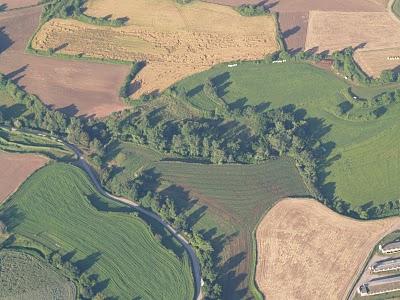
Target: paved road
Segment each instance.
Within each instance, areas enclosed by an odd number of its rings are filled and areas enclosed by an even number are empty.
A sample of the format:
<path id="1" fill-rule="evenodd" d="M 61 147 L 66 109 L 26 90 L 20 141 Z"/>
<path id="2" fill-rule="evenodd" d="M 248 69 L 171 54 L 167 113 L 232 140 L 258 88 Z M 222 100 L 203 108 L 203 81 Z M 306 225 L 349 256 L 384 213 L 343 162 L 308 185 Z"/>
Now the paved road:
<path id="1" fill-rule="evenodd" d="M 115 196 L 105 191 L 98 180 L 89 164 L 85 160 L 79 148 L 74 145 L 64 142 L 64 144 L 70 148 L 77 155 L 78 161 L 79 166 L 88 174 L 95 186 L 98 192 L 112 200 L 120 202 L 132 207 L 133 207 L 138 211 L 158 222 L 165 226 L 168 230 L 182 245 L 186 250 L 189 255 L 191 261 L 192 269 L 195 281 L 195 295 L 194 299 L 200 300 L 203 298 L 201 292 L 201 271 L 200 264 L 193 249 L 187 240 L 169 224 L 163 220 L 157 215 L 139 206 L 139 204 L 133 201 L 126 198 L 122 197 Z"/>

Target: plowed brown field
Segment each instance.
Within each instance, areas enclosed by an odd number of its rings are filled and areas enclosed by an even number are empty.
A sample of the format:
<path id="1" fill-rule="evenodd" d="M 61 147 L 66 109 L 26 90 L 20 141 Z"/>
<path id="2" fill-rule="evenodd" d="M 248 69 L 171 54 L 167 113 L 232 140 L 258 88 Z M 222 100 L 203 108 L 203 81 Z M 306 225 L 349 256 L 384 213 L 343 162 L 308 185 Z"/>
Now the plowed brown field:
<path id="1" fill-rule="evenodd" d="M 78 61 L 68 61 L 36 56 L 25 53 L 25 49 L 29 39 L 37 28 L 42 7 L 33 7 L 0 13 L 0 72 L 7 74 L 29 92 L 37 95 L 46 103 L 71 114 L 91 116 L 96 115 L 100 117 L 125 108 L 118 96 L 118 91 L 123 82 L 126 75 L 129 71 L 129 67 L 124 65 L 117 65 L 101 64 Z"/>
<path id="2" fill-rule="evenodd" d="M 400 228 L 400 218 L 397 217 L 373 221 L 359 221 L 345 217 L 335 213 L 317 201 L 310 199 L 284 199 L 274 206 L 263 219 L 256 232 L 258 256 L 256 275 L 257 285 L 268 299 L 343 299 L 349 291 L 356 275 L 376 243 L 386 234 Z"/>
<path id="3" fill-rule="evenodd" d="M 86 13 L 95 16 L 102 16 L 111 14 L 113 18 L 122 17 L 129 17 L 129 26 L 118 28 L 91 25 L 73 20 L 54 19 L 44 25 L 32 41 L 33 48 L 43 50 L 64 46 L 59 51 L 66 54 L 77 54 L 82 53 L 90 57 L 107 58 L 129 61 L 146 60 L 149 65 L 142 70 L 134 85 L 138 87 L 135 96 L 162 90 L 179 80 L 194 73 L 202 71 L 218 63 L 236 60 L 244 60 L 259 59 L 276 50 L 277 46 L 275 39 L 275 27 L 273 17 L 265 16 L 249 18 L 241 16 L 231 8 L 212 4 L 197 2 L 184 6 L 168 0 L 122 0 L 116 6 L 114 0 L 89 1 Z"/>
<path id="4" fill-rule="evenodd" d="M 20 154 L 1 152 L 0 150 L 0 163 L 1 167 L 0 178 L 0 203 L 6 200 L 25 180 L 28 177 L 35 171 L 47 163 L 48 159 L 42 156 L 35 155 L 31 154 Z"/>

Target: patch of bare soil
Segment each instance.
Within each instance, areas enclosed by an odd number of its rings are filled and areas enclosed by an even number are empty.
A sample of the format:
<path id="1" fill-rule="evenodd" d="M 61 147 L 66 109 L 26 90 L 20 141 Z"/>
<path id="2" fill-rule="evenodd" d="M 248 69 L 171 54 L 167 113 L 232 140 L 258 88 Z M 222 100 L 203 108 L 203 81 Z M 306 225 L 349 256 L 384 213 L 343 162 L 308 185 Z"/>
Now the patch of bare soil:
<path id="1" fill-rule="evenodd" d="M 118 91 L 129 71 L 129 67 L 124 65 L 116 65 L 92 63 L 80 61 L 70 61 L 36 56 L 25 53 L 25 47 L 38 25 L 41 7 L 32 7 L 6 12 L 0 14 L 0 72 L 5 73 L 29 92 L 38 95 L 42 101 L 72 115 L 91 116 L 95 115 L 99 117 L 105 116 L 115 111 L 123 110 L 126 106 L 119 100 Z"/>
<path id="2" fill-rule="evenodd" d="M 0 11 L 10 10 L 13 9 L 31 6 L 38 4 L 39 0 L 2 0 L 0 3 Z"/>
<path id="3" fill-rule="evenodd" d="M 312 199 L 284 199 L 278 203 L 269 211 L 260 224 L 256 233 L 258 257 L 256 272 L 256 283 L 267 299 L 343 299 L 351 288 L 352 283 L 360 268 L 367 258 L 371 250 L 384 235 L 400 227 L 400 218 L 397 217 L 373 221 L 359 221 L 339 215 L 320 203 Z"/>
<path id="4" fill-rule="evenodd" d="M 0 151 L 0 163 L 1 167 L 0 178 L 0 204 L 4 201 L 14 192 L 15 192 L 18 188 L 25 180 L 28 177 L 35 171 L 47 163 L 48 159 L 42 156 L 31 154 L 19 154 L 3 152 Z"/>
<path id="5" fill-rule="evenodd" d="M 249 60 L 260 59 L 277 49 L 274 20 L 268 16 L 249 18 L 241 16 L 231 8 L 222 6 L 197 2 L 184 6 L 168 0 L 160 0 L 146 1 L 142 0 L 128 1 L 121 1 L 117 7 L 112 0 L 89 1 L 87 13 L 96 16 L 101 16 L 107 12 L 115 18 L 126 16 L 129 20 L 129 25 L 118 28 L 91 25 L 73 20 L 55 19 L 43 25 L 41 29 L 32 42 L 33 48 L 42 50 L 55 49 L 61 53 L 74 55 L 81 54 L 91 57 L 133 61 L 143 60 L 147 62 L 147 66 L 141 71 L 133 84 L 134 96 L 162 91 L 169 86 L 185 77 L 207 69 L 218 63 L 237 60 Z"/>

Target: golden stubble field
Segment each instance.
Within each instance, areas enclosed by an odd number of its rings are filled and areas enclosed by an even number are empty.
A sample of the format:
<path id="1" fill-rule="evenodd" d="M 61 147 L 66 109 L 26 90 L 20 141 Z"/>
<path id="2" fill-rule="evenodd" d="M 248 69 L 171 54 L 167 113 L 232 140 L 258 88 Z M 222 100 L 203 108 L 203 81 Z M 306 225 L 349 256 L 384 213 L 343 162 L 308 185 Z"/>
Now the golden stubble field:
<path id="1" fill-rule="evenodd" d="M 349 291 L 355 277 L 375 245 L 383 236 L 392 231 L 400 228 L 400 218 L 397 217 L 373 221 L 359 221 L 339 215 L 320 203 L 312 199 L 284 199 L 277 204 L 269 211 L 260 224 L 256 233 L 258 257 L 256 271 L 256 283 L 267 299 L 343 299 Z"/>
<path id="2" fill-rule="evenodd" d="M 250 17 L 242 17 L 232 8 L 208 3 L 196 2 L 186 5 L 180 5 L 170 0 L 120 0 L 117 5 L 114 0 L 96 0 L 89 1 L 86 13 L 98 17 L 112 14 L 112 18 L 125 17 L 129 18 L 127 26 L 116 28 L 90 25 L 69 19 L 54 19 L 43 25 L 32 41 L 32 48 L 46 50 L 52 47 L 61 53 L 76 55 L 81 54 L 92 57 L 114 59 L 127 61 L 146 60 L 148 64 L 139 74 L 134 85 L 139 87 L 134 96 L 163 90 L 175 82 L 187 76 L 207 69 L 216 64 L 236 60 L 246 60 L 261 59 L 267 54 L 277 50 L 278 46 L 275 39 L 275 24 L 272 16 Z"/>
<path id="3" fill-rule="evenodd" d="M 357 62 L 367 74 L 374 77 L 378 77 L 383 70 L 396 68 L 400 63 L 398 60 L 388 60 L 388 56 L 400 56 L 400 21 L 388 12 L 345 12 L 311 11 L 309 15 L 309 20 L 305 49 L 318 48 L 319 52 L 327 50 L 331 51 L 340 50 L 350 46 L 358 48 L 355 53 L 355 58 Z"/>

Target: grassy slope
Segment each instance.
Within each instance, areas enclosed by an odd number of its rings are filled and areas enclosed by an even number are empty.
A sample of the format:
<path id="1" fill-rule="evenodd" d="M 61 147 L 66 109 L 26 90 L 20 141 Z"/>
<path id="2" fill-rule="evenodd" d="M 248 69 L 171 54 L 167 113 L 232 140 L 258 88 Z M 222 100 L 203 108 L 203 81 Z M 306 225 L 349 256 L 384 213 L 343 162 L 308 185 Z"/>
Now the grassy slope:
<path id="1" fill-rule="evenodd" d="M 169 195 L 176 201 L 178 207 L 188 215 L 189 224 L 204 232 L 209 239 L 213 241 L 222 260 L 221 264 L 224 283 L 224 299 L 241 299 L 249 295 L 247 289 L 252 283 L 249 274 L 253 269 L 252 252 L 252 232 L 260 219 L 276 201 L 283 197 L 291 195 L 307 195 L 308 191 L 292 162 L 288 160 L 273 160 L 263 164 L 255 165 L 212 165 L 166 161 L 159 161 L 164 157 L 159 153 L 143 147 L 125 143 L 118 147 L 110 158 L 125 170 L 117 176 L 123 176 L 142 168 L 154 168 L 155 172 L 160 174 L 158 190 L 165 194 Z"/>
<path id="2" fill-rule="evenodd" d="M 214 82 L 219 86 L 218 92 L 229 103 L 234 103 L 238 106 L 240 102 L 250 104 L 270 103 L 271 107 L 277 107 L 293 103 L 299 109 L 304 109 L 308 117 L 317 118 L 325 123 L 327 132 L 323 135 L 322 140 L 326 143 L 326 150 L 331 151 L 328 159 L 328 165 L 325 171 L 327 175 L 325 182 L 324 190 L 327 195 L 333 194 L 351 202 L 354 206 L 364 204 L 372 201 L 376 204 L 399 198 L 399 189 L 391 184 L 400 181 L 400 175 L 398 164 L 392 160 L 398 156 L 398 141 L 400 137 L 400 125 L 397 121 L 400 110 L 399 105 L 392 106 L 382 117 L 368 121 L 357 121 L 344 119 L 335 115 L 336 106 L 344 100 L 343 92 L 349 87 L 348 83 L 327 71 L 319 69 L 307 64 L 267 64 L 243 63 L 237 67 L 228 69 L 225 65 L 218 66 L 209 71 L 193 76 L 177 84 L 184 87 L 191 97 L 190 101 L 195 105 L 205 108 L 208 104 L 198 86 L 209 77 L 214 78 Z M 363 88 L 359 87 L 353 90 L 362 95 L 375 95 L 382 92 L 382 87 Z M 392 84 L 391 89 L 396 88 Z"/>
<path id="3" fill-rule="evenodd" d="M 166 240 L 170 240 L 168 246 L 176 250 L 176 254 L 166 248 L 158 241 L 145 223 L 140 218 L 124 213 L 98 211 L 94 206 L 90 204 L 89 200 L 104 204 L 107 200 L 101 197 L 94 189 L 85 175 L 79 168 L 59 163 L 46 167 L 35 173 L 5 205 L 2 215 L 9 214 L 6 223 L 11 231 L 31 238 L 44 244 L 48 247 L 55 249 L 59 247 L 64 251 L 77 251 L 73 259 L 82 270 L 89 269 L 89 273 L 99 274 L 101 280 L 105 280 L 106 285 L 105 294 L 125 299 L 139 297 L 143 299 L 189 299 L 193 297 L 194 291 L 190 264 L 187 256 L 176 242 L 163 233 L 164 245 Z M 115 209 L 127 208 L 113 205 Z"/>
<path id="4" fill-rule="evenodd" d="M 394 0 L 394 2 L 392 6 L 392 10 L 396 16 L 400 18 L 400 1 L 398 0 Z"/>
<path id="5" fill-rule="evenodd" d="M 0 287 L 0 298 L 13 299 L 21 299 L 22 294 L 27 299 L 60 299 L 71 300 L 75 299 L 75 289 L 72 283 L 68 282 L 67 279 L 58 274 L 52 267 L 32 256 L 24 253 L 14 251 L 2 250 L 0 253 Z"/>
<path id="6" fill-rule="evenodd" d="M 45 136 L 39 136 L 34 134 L 18 131 L 11 131 L 6 128 L 0 128 L 0 150 L 9 152 L 26 153 L 37 153 L 45 155 L 53 159 L 68 160 L 72 158 L 74 154 L 70 149 L 66 147 L 63 143 Z"/>

